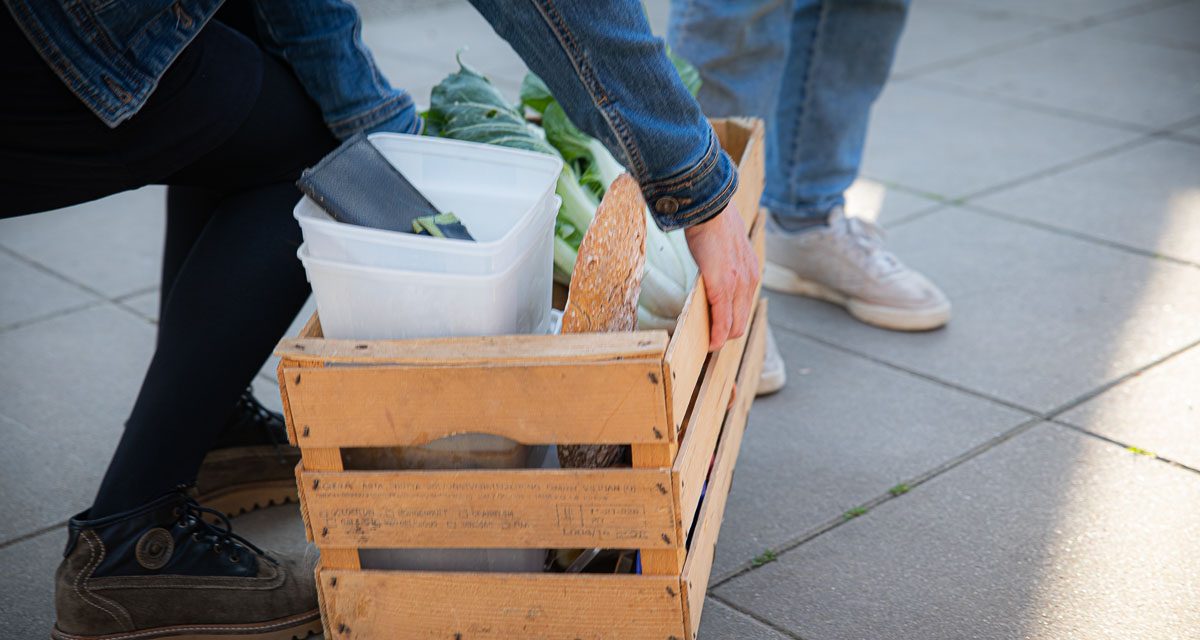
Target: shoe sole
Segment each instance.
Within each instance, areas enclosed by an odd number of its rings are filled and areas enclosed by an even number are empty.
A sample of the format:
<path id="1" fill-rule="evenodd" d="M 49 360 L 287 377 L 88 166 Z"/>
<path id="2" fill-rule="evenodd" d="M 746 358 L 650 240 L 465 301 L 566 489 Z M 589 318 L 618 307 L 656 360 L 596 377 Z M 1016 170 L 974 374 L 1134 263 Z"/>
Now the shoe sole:
<path id="1" fill-rule="evenodd" d="M 235 638 L 241 640 L 302 640 L 323 632 L 318 609 L 304 613 L 266 622 L 243 624 L 212 624 L 180 625 L 101 635 L 79 635 L 62 632 L 55 626 L 51 633 L 52 640 L 152 640 L 162 638 L 170 638 L 174 640 L 210 640 L 214 638 Z"/>
<path id="2" fill-rule="evenodd" d="M 196 499 L 203 505 L 220 511 L 228 516 L 233 517 L 261 509 L 293 503 L 298 501 L 296 481 L 288 479 L 236 485 L 202 495 Z"/>
<path id="3" fill-rule="evenodd" d="M 782 389 L 786 383 L 786 370 L 782 368 L 780 370 L 768 372 L 764 371 L 760 376 L 759 382 L 756 391 L 756 397 L 761 397 L 773 394 Z"/>
<path id="4" fill-rule="evenodd" d="M 768 262 L 765 266 L 762 284 L 769 290 L 823 300 L 843 307 L 855 318 L 865 323 L 882 328 L 899 331 L 926 331 L 939 328 L 947 324 L 950 318 L 950 304 L 946 303 L 925 309 L 914 310 L 871 304 L 846 296 L 820 284 L 800 277 L 787 268 Z"/>

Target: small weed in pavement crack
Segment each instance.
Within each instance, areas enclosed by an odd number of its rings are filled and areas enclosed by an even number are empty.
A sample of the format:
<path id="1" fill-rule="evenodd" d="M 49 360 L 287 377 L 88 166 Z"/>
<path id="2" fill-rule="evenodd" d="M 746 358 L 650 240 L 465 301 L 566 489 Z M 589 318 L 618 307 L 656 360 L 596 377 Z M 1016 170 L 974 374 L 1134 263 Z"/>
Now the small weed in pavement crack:
<path id="1" fill-rule="evenodd" d="M 774 551 L 770 549 L 766 549 L 763 553 L 752 559 L 752 567 L 757 568 L 769 563 L 773 562 L 778 559 L 778 554 Z"/>
<path id="2" fill-rule="evenodd" d="M 893 496 L 899 496 L 907 493 L 910 489 L 909 484 L 901 483 L 896 485 L 889 489 L 889 493 Z"/>
<path id="3" fill-rule="evenodd" d="M 845 520 L 850 520 L 863 515 L 867 513 L 868 509 L 860 506 L 851 509 L 847 511 L 842 515 Z"/>

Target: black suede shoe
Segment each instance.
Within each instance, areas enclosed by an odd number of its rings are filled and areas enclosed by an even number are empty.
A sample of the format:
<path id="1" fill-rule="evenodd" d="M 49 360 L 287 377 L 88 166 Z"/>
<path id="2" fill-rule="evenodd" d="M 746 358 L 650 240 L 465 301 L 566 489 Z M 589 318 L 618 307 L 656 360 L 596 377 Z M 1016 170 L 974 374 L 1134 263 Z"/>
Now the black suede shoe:
<path id="1" fill-rule="evenodd" d="M 297 501 L 297 492 L 294 471 L 300 459 L 299 450 L 289 445 L 283 416 L 267 409 L 247 390 L 239 399 L 214 449 L 205 457 L 197 476 L 196 485 L 200 502 L 231 517 L 261 508 Z"/>
<path id="2" fill-rule="evenodd" d="M 50 636 L 55 640 L 149 640 L 157 638 L 253 638 L 257 640 L 299 640 L 321 630 L 312 563 L 274 558 L 231 531 L 229 520 L 214 510 L 202 507 L 180 490 L 165 495 L 135 510 L 89 521 L 87 511 L 70 520 L 68 543 L 56 575 L 56 624 Z M 209 524 L 207 517 L 217 517 L 219 524 Z"/>

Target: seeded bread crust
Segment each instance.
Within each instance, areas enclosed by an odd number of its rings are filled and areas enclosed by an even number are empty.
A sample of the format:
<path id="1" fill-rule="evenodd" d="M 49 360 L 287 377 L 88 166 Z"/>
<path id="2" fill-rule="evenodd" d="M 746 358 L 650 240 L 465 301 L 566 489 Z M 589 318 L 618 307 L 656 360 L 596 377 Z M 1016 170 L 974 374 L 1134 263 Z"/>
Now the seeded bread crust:
<path id="1" fill-rule="evenodd" d="M 645 261 L 646 218 L 644 201 L 637 183 L 627 173 L 616 179 L 608 189 L 581 243 L 573 273 L 561 333 L 618 332 L 635 330 L 637 323 L 637 307 Z M 565 468 L 589 468 L 613 466 L 623 461 L 627 448 L 619 445 L 566 445 L 557 447 L 560 465 Z"/>

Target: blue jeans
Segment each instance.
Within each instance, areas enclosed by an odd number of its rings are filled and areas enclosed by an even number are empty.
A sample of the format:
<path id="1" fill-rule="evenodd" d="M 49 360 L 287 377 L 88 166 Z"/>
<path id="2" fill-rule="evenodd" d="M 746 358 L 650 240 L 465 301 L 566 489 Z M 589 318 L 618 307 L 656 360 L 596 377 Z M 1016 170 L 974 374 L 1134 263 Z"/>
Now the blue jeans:
<path id="1" fill-rule="evenodd" d="M 870 108 L 887 79 L 908 9 L 908 0 L 673 0 L 668 37 L 673 49 L 700 68 L 703 84 L 698 98 L 709 116 L 754 115 L 767 120 L 766 185 L 762 203 L 776 215 L 792 218 L 824 218 L 834 207 L 844 204 L 844 192 L 856 178 L 861 161 Z"/>

